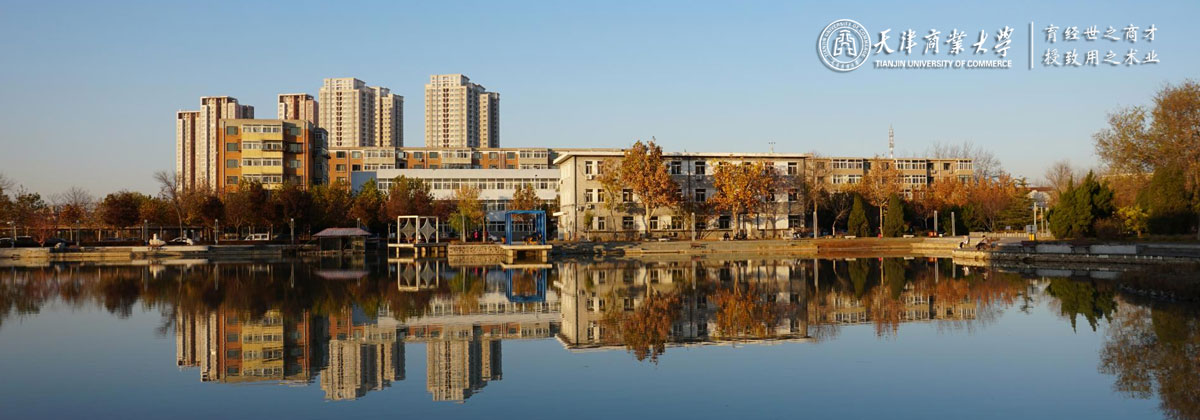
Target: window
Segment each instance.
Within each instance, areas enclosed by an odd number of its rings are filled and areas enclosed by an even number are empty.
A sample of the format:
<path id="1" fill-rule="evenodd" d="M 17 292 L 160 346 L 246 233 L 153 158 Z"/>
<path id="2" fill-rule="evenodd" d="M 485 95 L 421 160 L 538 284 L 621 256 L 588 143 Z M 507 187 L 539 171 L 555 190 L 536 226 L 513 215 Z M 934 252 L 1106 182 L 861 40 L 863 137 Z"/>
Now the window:
<path id="1" fill-rule="evenodd" d="M 239 335 L 236 333 L 227 333 L 227 342 L 233 343 L 234 342 L 238 342 L 239 340 Z"/>
<path id="2" fill-rule="evenodd" d="M 702 202 L 706 201 L 706 189 L 700 188 L 695 190 L 695 201 L 698 202 Z"/>
<path id="3" fill-rule="evenodd" d="M 361 171 L 362 169 L 362 165 L 356 164 L 355 164 L 351 166 L 352 169 L 350 170 L 355 171 Z"/>
<path id="4" fill-rule="evenodd" d="M 335 154 L 336 158 L 344 158 L 346 157 L 346 153 L 343 151 L 337 151 Z"/>
<path id="5" fill-rule="evenodd" d="M 229 126 L 227 127 L 226 128 L 226 135 L 236 135 L 238 134 L 238 130 L 236 126 Z"/>
<path id="6" fill-rule="evenodd" d="M 596 229 L 601 231 L 606 230 L 606 218 L 602 216 L 598 217 L 596 217 Z"/>
<path id="7" fill-rule="evenodd" d="M 633 201 L 633 193 L 631 189 L 623 189 L 622 192 L 622 202 L 628 203 Z"/>
<path id="8" fill-rule="evenodd" d="M 622 229 L 627 230 L 634 230 L 634 220 L 632 216 L 623 216 L 622 219 Z"/>
<path id="9" fill-rule="evenodd" d="M 728 215 L 721 215 L 718 220 L 718 229 L 730 229 L 731 223 L 731 217 Z"/>
<path id="10" fill-rule="evenodd" d="M 302 167 L 302 163 L 299 159 L 288 160 L 288 167 L 291 168 L 297 169 Z"/>
<path id="11" fill-rule="evenodd" d="M 235 152 L 239 151 L 239 144 L 235 142 L 229 142 L 231 143 L 226 143 L 226 151 L 229 152 Z"/>
<path id="12" fill-rule="evenodd" d="M 238 184 L 238 177 L 236 176 L 227 176 L 226 179 L 226 184 L 229 185 L 234 185 Z"/>
<path id="13" fill-rule="evenodd" d="M 788 201 L 790 202 L 794 202 L 798 201 L 798 190 L 796 189 L 790 189 L 788 192 Z"/>
<path id="14" fill-rule="evenodd" d="M 362 157 L 362 152 L 358 151 L 352 151 L 351 154 L 351 158 L 354 159 L 361 159 Z"/>
<path id="15" fill-rule="evenodd" d="M 944 164 L 943 162 L 943 170 L 947 170 L 947 171 L 951 169 L 951 165 L 949 162 L 945 162 Z"/>
<path id="16" fill-rule="evenodd" d="M 669 164 L 669 173 L 672 175 L 678 175 L 682 174 L 682 161 L 670 161 Z"/>
<path id="17" fill-rule="evenodd" d="M 432 159 L 438 159 L 439 157 L 439 152 L 428 152 L 429 158 Z"/>
<path id="18" fill-rule="evenodd" d="M 345 172 L 347 167 L 345 164 L 338 164 L 335 166 L 335 170 L 339 172 Z"/>
<path id="19" fill-rule="evenodd" d="M 657 216 L 652 216 L 649 220 L 649 229 L 652 230 L 659 230 L 659 217 Z"/>
<path id="20" fill-rule="evenodd" d="M 787 165 L 787 174 L 790 175 L 794 175 L 798 174 L 798 163 L 796 162 L 788 162 Z"/>
<path id="21" fill-rule="evenodd" d="M 694 174 L 699 175 L 706 175 L 706 163 L 702 161 L 698 161 L 694 163 Z M 703 201 L 702 199 L 697 201 Z"/>
<path id="22" fill-rule="evenodd" d="M 585 203 L 590 203 L 594 202 L 593 195 L 595 190 L 591 189 L 586 189 L 585 192 L 585 198 L 584 196 Z"/>
<path id="23" fill-rule="evenodd" d="M 596 202 L 601 203 L 605 202 L 604 190 L 602 189 L 597 189 L 596 192 Z"/>
<path id="24" fill-rule="evenodd" d="M 788 215 L 788 227 L 794 229 L 803 227 L 804 223 L 804 216 L 800 215 Z"/>
<path id="25" fill-rule="evenodd" d="M 682 230 L 682 223 L 683 221 L 681 217 L 672 216 L 670 222 L 670 229 L 675 230 Z"/>
<path id="26" fill-rule="evenodd" d="M 226 162 L 226 168 L 231 168 L 229 169 L 237 168 L 239 167 L 237 159 L 227 159 Z"/>
<path id="27" fill-rule="evenodd" d="M 585 161 L 585 175 L 590 175 L 594 174 L 594 162 L 592 161 Z"/>

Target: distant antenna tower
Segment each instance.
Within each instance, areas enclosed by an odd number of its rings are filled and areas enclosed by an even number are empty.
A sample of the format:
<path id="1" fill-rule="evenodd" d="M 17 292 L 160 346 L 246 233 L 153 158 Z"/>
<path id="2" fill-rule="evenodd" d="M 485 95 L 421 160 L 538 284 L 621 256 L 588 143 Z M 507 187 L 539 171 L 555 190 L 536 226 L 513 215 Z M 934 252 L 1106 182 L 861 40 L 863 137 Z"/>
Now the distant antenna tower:
<path id="1" fill-rule="evenodd" d="M 889 159 L 894 159 L 894 132 L 892 127 L 889 123 Z"/>
<path id="2" fill-rule="evenodd" d="M 775 141 L 769 141 L 769 150 L 771 154 L 775 154 L 774 147 L 776 143 Z"/>

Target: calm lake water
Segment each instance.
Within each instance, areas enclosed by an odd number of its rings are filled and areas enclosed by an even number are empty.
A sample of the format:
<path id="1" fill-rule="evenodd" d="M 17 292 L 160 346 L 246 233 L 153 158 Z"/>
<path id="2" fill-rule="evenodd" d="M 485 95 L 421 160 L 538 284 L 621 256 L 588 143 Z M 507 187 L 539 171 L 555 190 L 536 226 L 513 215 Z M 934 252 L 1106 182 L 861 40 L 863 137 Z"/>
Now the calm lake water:
<path id="1" fill-rule="evenodd" d="M 1036 276 L 963 266 L 939 259 L 863 258 L 847 260 L 686 260 L 658 262 L 569 260 L 519 267 L 452 267 L 444 263 L 335 261 L 2 268 L 0 276 L 0 418 L 214 418 L 237 417 L 324 418 L 349 415 L 412 418 L 1104 418 L 1197 418 L 1200 414 L 1200 325 L 1194 305 L 1157 303 L 1108 280 Z"/>

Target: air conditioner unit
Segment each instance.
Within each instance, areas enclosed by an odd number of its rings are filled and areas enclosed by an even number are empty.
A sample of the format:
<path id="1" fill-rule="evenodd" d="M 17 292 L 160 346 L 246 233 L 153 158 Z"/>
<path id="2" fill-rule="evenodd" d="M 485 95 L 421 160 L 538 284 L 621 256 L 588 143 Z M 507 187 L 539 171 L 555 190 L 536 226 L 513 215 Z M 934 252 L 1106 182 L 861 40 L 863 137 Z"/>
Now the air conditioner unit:
<path id="1" fill-rule="evenodd" d="M 586 176 L 587 181 L 588 180 L 594 180 L 596 176 L 597 175 L 591 174 L 590 174 Z"/>
<path id="2" fill-rule="evenodd" d="M 586 206 L 586 210 L 593 210 L 595 209 L 595 205 L 593 204 L 589 204 Z"/>

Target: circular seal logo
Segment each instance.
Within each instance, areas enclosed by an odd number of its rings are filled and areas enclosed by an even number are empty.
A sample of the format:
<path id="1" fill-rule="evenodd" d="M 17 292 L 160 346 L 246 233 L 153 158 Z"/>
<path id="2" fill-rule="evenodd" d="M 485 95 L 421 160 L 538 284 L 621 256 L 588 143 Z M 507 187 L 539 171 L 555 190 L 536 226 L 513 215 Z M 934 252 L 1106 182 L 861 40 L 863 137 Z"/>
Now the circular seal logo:
<path id="1" fill-rule="evenodd" d="M 821 32 L 817 45 L 818 53 L 823 63 L 832 70 L 844 72 L 856 69 L 865 62 L 870 54 L 871 46 L 870 36 L 864 26 L 853 20 L 847 19 L 840 19 L 831 23 Z"/>

